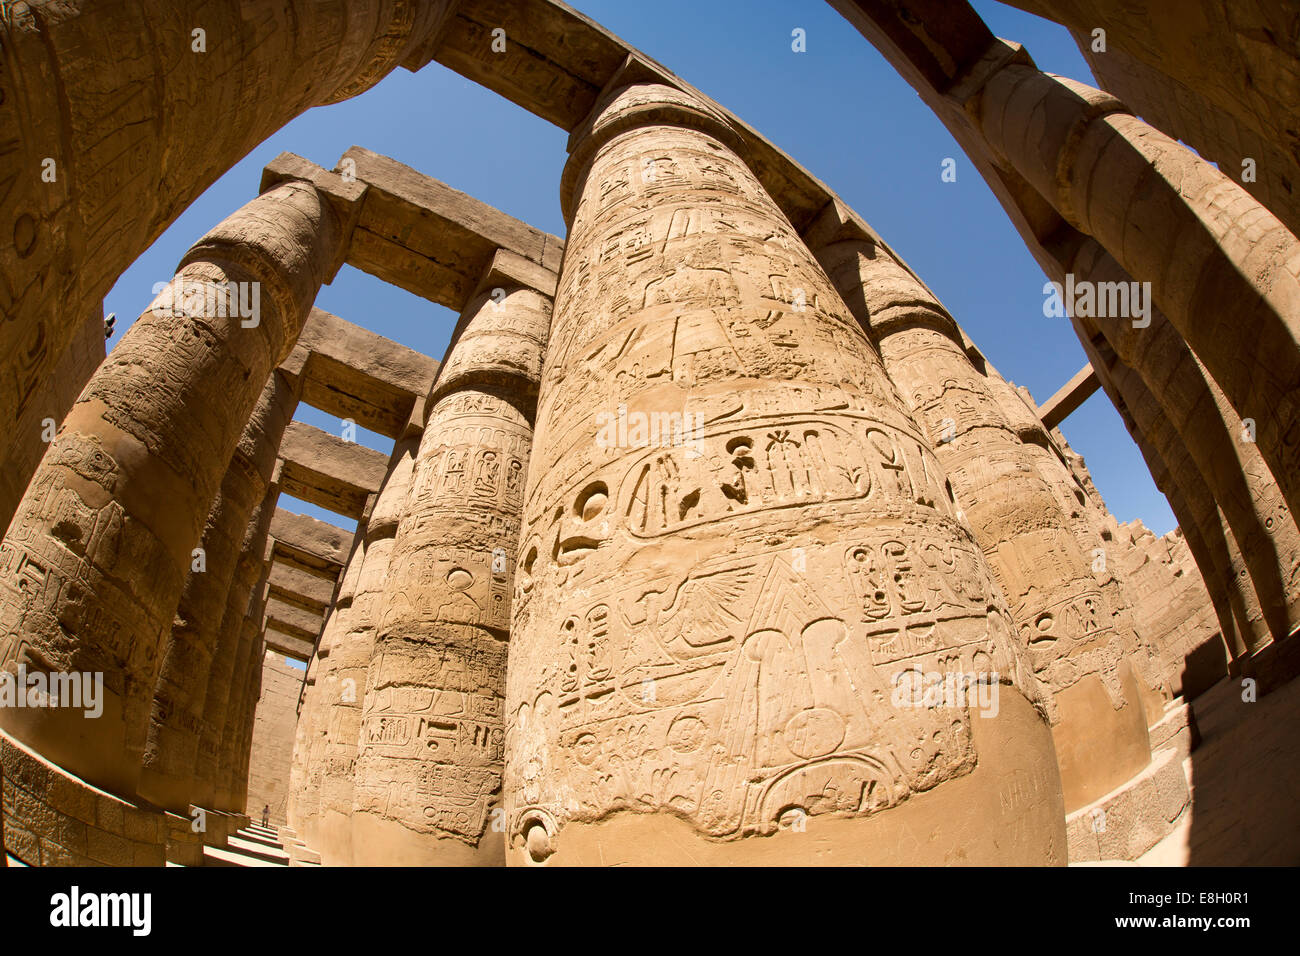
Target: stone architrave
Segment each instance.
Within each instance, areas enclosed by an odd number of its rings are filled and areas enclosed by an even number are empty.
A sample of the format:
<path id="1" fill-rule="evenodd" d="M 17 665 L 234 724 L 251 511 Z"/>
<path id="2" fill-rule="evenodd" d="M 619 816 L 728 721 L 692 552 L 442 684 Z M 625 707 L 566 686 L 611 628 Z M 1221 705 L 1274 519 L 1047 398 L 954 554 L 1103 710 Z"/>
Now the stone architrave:
<path id="1" fill-rule="evenodd" d="M 209 517 L 200 543 L 202 563 L 192 562 L 169 638 L 165 639 L 154 695 L 139 791 L 142 798 L 177 813 L 185 814 L 193 801 L 192 785 L 212 657 L 244 536 L 255 507 L 264 499 L 275 466 L 279 441 L 297 406 L 296 385 L 278 370 L 271 374 L 232 459 Z"/>
<path id="2" fill-rule="evenodd" d="M 338 259 L 340 233 L 336 214 L 321 193 L 305 182 L 288 182 L 261 195 L 226 219 L 187 252 L 176 275 L 92 377 L 33 477 L 0 549 L 0 665 L 53 673 L 103 674 L 104 714 L 94 721 L 69 708 L 4 709 L 0 725 L 62 767 L 111 793 L 135 794 L 148 727 L 159 649 L 170 628 L 203 526 L 242 431 L 272 370 L 290 351 L 318 289 Z"/>
<path id="3" fill-rule="evenodd" d="M 992 574 L 956 511 L 943 471 L 860 329 L 793 228 L 738 155 L 732 126 L 689 95 L 662 85 L 634 83 L 605 96 L 574 135 L 561 198 L 570 229 L 541 392 L 516 581 L 508 689 L 505 793 L 510 862 L 601 863 L 1064 862 L 1060 781 L 1047 722 L 1030 700 L 1040 696 Z M 964 684 L 997 692 L 998 715 L 940 689 Z"/>
<path id="4" fill-rule="evenodd" d="M 500 800 L 504 736 L 503 718 L 511 591 L 538 382 L 551 316 L 551 289 L 544 293 L 521 281 L 511 255 L 500 252 L 466 307 L 430 397 L 414 478 L 393 545 L 391 568 L 368 676 L 354 792 L 353 855 L 358 864 L 499 865 L 504 862 L 504 818 Z"/>
<path id="5" fill-rule="evenodd" d="M 1002 588 L 1038 679 L 1052 692 L 1050 712 L 1067 813 L 1086 805 L 1139 772 L 1150 760 L 1145 714 L 1129 659 L 1139 644 L 1136 634 L 1120 632 L 1111 609 L 1050 483 L 1074 485 L 1067 468 L 1051 451 L 1047 433 L 1013 389 L 997 375 L 974 367 L 955 322 L 919 281 L 873 240 L 843 237 L 816 250 L 819 259 L 876 344 L 885 369 L 930 437 L 928 441 L 945 469 L 957 501 Z"/>

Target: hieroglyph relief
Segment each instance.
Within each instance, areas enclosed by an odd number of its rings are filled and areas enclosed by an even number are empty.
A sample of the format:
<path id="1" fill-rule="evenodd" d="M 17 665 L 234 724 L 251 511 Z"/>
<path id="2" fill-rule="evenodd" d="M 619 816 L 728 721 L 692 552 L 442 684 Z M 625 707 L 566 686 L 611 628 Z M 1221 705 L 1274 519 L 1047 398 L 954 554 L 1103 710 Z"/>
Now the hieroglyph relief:
<path id="1" fill-rule="evenodd" d="M 569 240 L 544 376 L 515 589 L 510 675 L 506 795 L 511 835 L 627 810 L 671 812 L 718 839 L 773 831 L 806 813 L 870 814 L 973 768 L 970 709 L 895 707 L 890 701 L 893 674 L 908 668 L 991 673 L 1022 680 L 1010 619 L 982 556 L 957 516 L 943 473 L 861 332 L 794 231 L 741 162 L 705 133 L 655 126 L 616 137 L 597 154 L 582 190 Z M 611 447 L 587 427 L 594 409 L 621 408 L 643 412 L 675 412 L 702 423 L 690 448 Z"/>
<path id="2" fill-rule="evenodd" d="M 503 707 L 510 612 L 510 592 L 531 430 L 514 406 L 493 391 L 466 389 L 441 398 L 430 415 L 390 566 L 394 586 L 388 587 L 375 655 L 369 669 L 355 792 L 356 810 L 399 820 L 411 829 L 476 843 L 487 829 L 489 812 L 499 799 L 504 740 Z"/>

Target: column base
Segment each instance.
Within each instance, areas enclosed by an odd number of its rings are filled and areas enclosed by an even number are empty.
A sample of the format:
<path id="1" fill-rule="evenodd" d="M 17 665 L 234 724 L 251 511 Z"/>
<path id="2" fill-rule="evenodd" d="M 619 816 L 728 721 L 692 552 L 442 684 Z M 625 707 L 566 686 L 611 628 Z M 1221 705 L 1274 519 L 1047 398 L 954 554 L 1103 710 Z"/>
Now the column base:
<path id="1" fill-rule="evenodd" d="M 19 861 L 34 866 L 165 866 L 169 827 L 166 813 L 158 809 L 135 805 L 95 787 L 42 757 L 0 730 L 0 762 L 5 780 L 3 800 L 5 850 Z"/>
<path id="2" fill-rule="evenodd" d="M 203 831 L 197 834 L 205 845 L 217 848 L 223 848 L 227 846 L 230 835 L 238 829 L 236 818 L 231 814 L 206 808 L 191 807 L 191 816 L 196 811 L 202 809 L 205 816 L 205 827 Z"/>
<path id="3" fill-rule="evenodd" d="M 1143 854 L 1173 830 L 1190 802 L 1190 794 L 1182 766 L 1183 758 L 1175 747 L 1166 747 L 1157 751 L 1148 767 L 1122 785 L 1093 803 L 1070 814 L 1066 819 L 1070 864 L 1104 861 L 1132 861 Z"/>
<path id="4" fill-rule="evenodd" d="M 327 866 L 349 866 L 353 863 L 352 846 L 352 820 L 350 814 L 345 814 L 333 809 L 326 809 L 320 815 L 313 844 L 319 851 L 319 857 Z"/>
<path id="5" fill-rule="evenodd" d="M 168 812 L 166 816 L 168 827 L 168 834 L 166 846 L 166 859 L 169 864 L 191 867 L 202 866 L 204 861 L 202 834 L 193 831 L 193 818 Z"/>
<path id="6" fill-rule="evenodd" d="M 997 717 L 973 717 L 970 724 L 979 762 L 969 774 L 943 782 L 929 791 L 914 793 L 896 807 L 866 816 L 815 815 L 805 818 L 801 829 L 782 829 L 769 836 L 751 836 L 733 840 L 713 840 L 698 832 L 686 821 L 666 813 L 619 812 L 594 823 L 569 822 L 559 830 L 542 865 L 784 866 L 891 865 L 917 866 L 960 865 L 1065 866 L 1067 849 L 1060 778 L 1049 728 L 1028 702 L 1011 688 L 1005 688 Z M 510 865 L 535 865 L 522 836 L 515 838 L 507 854 Z"/>
<path id="7" fill-rule="evenodd" d="M 1153 753 L 1162 748 L 1173 748 L 1178 754 L 1180 759 L 1187 757 L 1200 743 L 1200 736 L 1192 706 L 1189 702 L 1178 698 L 1166 704 L 1163 717 L 1147 729 Z"/>
<path id="8" fill-rule="evenodd" d="M 490 867 L 503 866 L 506 862 L 505 834 L 487 830 L 477 848 L 452 837 L 440 837 L 410 829 L 398 821 L 366 812 L 354 811 L 352 836 L 353 866 Z"/>

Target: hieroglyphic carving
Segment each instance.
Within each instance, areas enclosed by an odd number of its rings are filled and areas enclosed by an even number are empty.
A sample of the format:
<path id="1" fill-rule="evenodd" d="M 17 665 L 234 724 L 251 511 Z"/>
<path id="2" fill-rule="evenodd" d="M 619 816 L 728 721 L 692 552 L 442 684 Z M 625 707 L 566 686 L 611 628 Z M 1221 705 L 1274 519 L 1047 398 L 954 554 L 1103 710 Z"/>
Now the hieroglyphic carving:
<path id="1" fill-rule="evenodd" d="M 17 510 L 4 545 L 9 573 L 0 577 L 6 667 L 21 654 L 45 667 L 102 673 L 106 697 L 104 719 L 72 725 L 66 712 L 52 708 L 36 713 L 0 712 L 0 723 L 33 748 L 90 782 L 121 795 L 134 796 L 139 777 L 160 645 L 172 622 L 194 548 L 247 419 L 273 366 L 289 352 L 337 247 L 336 215 L 312 185 L 295 181 L 270 189 L 219 224 L 186 253 L 179 271 L 94 374 L 68 415 Z M 244 327 L 238 317 L 196 311 L 180 292 L 189 286 L 253 282 L 264 291 L 258 324 Z M 39 597 L 32 582 L 48 570 Z"/>
<path id="2" fill-rule="evenodd" d="M 1031 687 L 1002 598 L 954 508 L 945 476 L 858 327 L 788 223 L 741 162 L 705 132 L 656 126 L 619 135 L 597 150 L 579 188 L 543 382 L 515 592 L 508 702 L 506 796 L 512 837 L 533 847 L 539 826 L 549 839 L 569 820 L 595 821 L 619 810 L 672 813 L 715 839 L 773 832 L 797 813 L 870 814 L 972 769 L 976 760 L 966 708 L 899 707 L 891 702 L 892 674 L 916 662 L 925 668 L 979 670 Z M 594 412 L 676 413 L 701 425 L 680 445 L 622 447 L 592 440 Z M 634 107 L 642 91 L 630 87 L 607 112 Z"/>
<path id="3" fill-rule="evenodd" d="M 537 371 L 550 320 L 550 300 L 529 289 L 516 287 L 493 299 L 490 286 L 471 301 L 435 388 L 406 503 L 397 531 L 366 688 L 354 792 L 356 828 L 384 837 L 394 825 L 424 861 L 449 860 L 445 837 L 478 862 L 500 862 L 501 826 L 489 827 L 490 812 L 499 806 L 504 742 L 503 708 L 512 582 L 532 433 L 529 367 Z"/>

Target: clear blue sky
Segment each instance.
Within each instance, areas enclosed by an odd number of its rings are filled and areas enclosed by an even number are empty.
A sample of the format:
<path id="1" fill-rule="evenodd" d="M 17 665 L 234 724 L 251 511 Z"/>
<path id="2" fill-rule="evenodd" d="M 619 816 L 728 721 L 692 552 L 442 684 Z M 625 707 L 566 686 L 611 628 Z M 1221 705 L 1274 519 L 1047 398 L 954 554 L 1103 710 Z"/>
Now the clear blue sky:
<path id="1" fill-rule="evenodd" d="M 780 146 L 863 215 L 926 281 L 1000 371 L 1043 402 L 1086 361 L 1067 320 L 1043 317 L 1043 275 L 984 182 L 931 111 L 862 36 L 825 3 L 769 0 L 577 0 L 573 5 L 717 100 Z M 329 168 L 354 143 L 388 155 L 548 232 L 565 235 L 558 197 L 566 133 L 433 62 L 417 74 L 398 69 L 369 92 L 340 104 L 311 110 L 265 141 L 202 195 L 119 280 L 104 305 L 119 317 L 110 348 L 151 299 L 153 284 L 168 280 L 185 249 L 215 223 L 256 194 L 262 167 L 281 151 L 293 151 Z M 1174 527 L 1175 521 L 1109 400 L 1098 392 L 1064 423 L 1063 432 L 1085 461 L 1110 509 L 1120 520 L 1141 519 L 1159 535 Z M 346 266 L 317 299 L 321 308 L 441 359 L 456 318 L 451 312 Z M 1092 83 L 1092 75 L 1063 27 L 989 0 L 973 3 L 995 34 L 1024 43 L 1041 68 Z M 350 528 L 355 523 L 292 498 L 284 506 Z M 339 421 L 303 406 L 296 417 L 339 435 Z M 957 158 L 957 182 L 941 182 L 941 165 L 946 156 Z M 392 441 L 361 431 L 357 440 L 387 452 Z M 805 29 L 807 51 L 792 52 L 791 32 Z"/>

